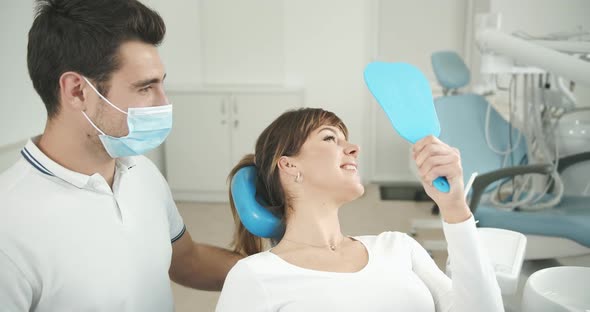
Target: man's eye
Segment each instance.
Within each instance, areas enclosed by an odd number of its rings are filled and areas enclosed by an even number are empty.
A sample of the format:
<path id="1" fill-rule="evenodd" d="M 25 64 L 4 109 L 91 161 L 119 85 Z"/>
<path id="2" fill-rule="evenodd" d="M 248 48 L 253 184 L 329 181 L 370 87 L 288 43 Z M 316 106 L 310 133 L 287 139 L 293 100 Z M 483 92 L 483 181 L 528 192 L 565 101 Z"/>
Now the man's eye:
<path id="1" fill-rule="evenodd" d="M 152 87 L 153 86 L 149 86 L 139 89 L 139 92 L 145 93 L 145 92 L 149 91 Z"/>

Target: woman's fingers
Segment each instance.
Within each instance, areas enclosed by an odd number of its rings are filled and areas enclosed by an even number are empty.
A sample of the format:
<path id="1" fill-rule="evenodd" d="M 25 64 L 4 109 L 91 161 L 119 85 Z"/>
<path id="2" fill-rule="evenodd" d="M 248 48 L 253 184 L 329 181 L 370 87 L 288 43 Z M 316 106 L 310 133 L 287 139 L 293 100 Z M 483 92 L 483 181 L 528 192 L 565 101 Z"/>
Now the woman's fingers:
<path id="1" fill-rule="evenodd" d="M 428 184 L 431 184 L 433 180 L 441 176 L 447 177 L 447 179 L 462 175 L 462 170 L 461 166 L 460 153 L 458 149 L 449 146 L 431 135 L 421 140 L 413 146 L 413 152 L 414 150 L 413 158 L 415 159 L 417 167 L 424 182 Z"/>
<path id="2" fill-rule="evenodd" d="M 422 165 L 418 167 L 419 172 L 422 177 L 426 177 L 429 173 L 437 167 L 448 165 L 452 165 L 458 162 L 458 156 L 455 154 L 445 154 L 447 155 L 433 156 L 426 159 Z"/>
<path id="3" fill-rule="evenodd" d="M 461 166 L 461 157 L 458 149 L 451 147 L 434 137 L 430 136 L 419 141 L 413 147 L 413 157 L 416 162 L 419 171 L 422 178 L 422 183 L 426 192 L 437 204 L 441 210 L 441 214 L 446 222 L 455 223 L 466 220 L 471 214 L 465 202 L 465 195 L 463 189 L 463 170 Z M 449 193 L 441 192 L 433 186 L 433 181 L 439 177 L 446 177 L 451 187 Z"/>
<path id="4" fill-rule="evenodd" d="M 451 154 L 453 152 L 449 148 L 443 145 L 439 144 L 429 144 L 422 149 L 419 153 L 414 156 L 415 161 L 418 168 L 422 167 L 427 160 L 433 157 L 439 156 L 443 156 Z"/>
<path id="5" fill-rule="evenodd" d="M 420 140 L 414 144 L 412 148 L 415 155 L 419 154 L 423 149 L 425 147 L 428 145 L 438 143 L 443 143 L 439 139 L 431 135 Z"/>
<path id="6" fill-rule="evenodd" d="M 439 177 L 446 177 L 449 182 L 453 181 L 457 177 L 462 176 L 462 171 L 461 167 L 454 163 L 447 163 L 449 164 L 439 165 L 435 166 L 428 171 L 423 174 L 423 179 L 426 184 L 431 185 L 434 180 Z"/>

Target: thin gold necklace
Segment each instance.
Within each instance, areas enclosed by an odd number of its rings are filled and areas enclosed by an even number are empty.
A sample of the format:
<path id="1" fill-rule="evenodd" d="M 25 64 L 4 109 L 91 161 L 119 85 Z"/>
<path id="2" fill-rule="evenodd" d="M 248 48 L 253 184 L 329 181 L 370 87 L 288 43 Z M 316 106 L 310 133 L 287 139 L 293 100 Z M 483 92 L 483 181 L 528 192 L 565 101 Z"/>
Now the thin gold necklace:
<path id="1" fill-rule="evenodd" d="M 336 251 L 336 248 L 344 241 L 345 237 L 344 235 L 338 244 L 319 245 L 315 245 L 307 243 L 291 240 L 286 238 L 282 238 L 282 240 L 284 240 L 295 243 L 305 245 L 312 247 L 325 249 L 327 247 L 332 251 Z"/>

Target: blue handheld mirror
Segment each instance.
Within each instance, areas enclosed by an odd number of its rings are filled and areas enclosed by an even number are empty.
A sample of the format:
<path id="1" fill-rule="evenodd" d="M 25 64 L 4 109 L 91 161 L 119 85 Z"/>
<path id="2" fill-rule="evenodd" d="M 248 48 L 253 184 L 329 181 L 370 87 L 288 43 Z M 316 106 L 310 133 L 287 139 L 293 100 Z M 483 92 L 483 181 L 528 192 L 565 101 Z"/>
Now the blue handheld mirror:
<path id="1" fill-rule="evenodd" d="M 431 135 L 438 137 L 440 133 L 440 126 L 433 102 L 431 89 L 428 81 L 419 69 L 412 65 L 405 63 L 372 62 L 365 67 L 364 78 L 368 88 L 386 114 L 397 133 L 406 140 L 413 144 L 426 136 Z M 439 177 L 433 181 L 433 186 L 438 190 L 446 193 L 451 190 L 446 177 Z"/>

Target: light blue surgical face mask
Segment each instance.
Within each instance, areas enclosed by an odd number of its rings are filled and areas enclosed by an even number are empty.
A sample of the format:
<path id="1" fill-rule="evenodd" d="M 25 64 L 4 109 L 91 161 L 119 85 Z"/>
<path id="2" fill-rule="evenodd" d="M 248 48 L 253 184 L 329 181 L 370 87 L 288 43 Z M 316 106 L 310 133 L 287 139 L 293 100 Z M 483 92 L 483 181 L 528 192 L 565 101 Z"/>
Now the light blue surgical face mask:
<path id="1" fill-rule="evenodd" d="M 128 135 L 124 137 L 113 137 L 106 134 L 95 125 L 85 112 L 82 112 L 85 117 L 96 130 L 100 133 L 99 137 L 105 149 L 110 156 L 114 158 L 141 155 L 159 146 L 166 138 L 171 131 L 173 118 L 172 111 L 172 105 L 167 105 L 151 107 L 129 108 L 127 112 L 122 110 L 113 104 L 101 94 L 98 91 L 85 77 L 83 77 L 93 90 L 106 102 L 118 111 L 127 115 Z"/>

